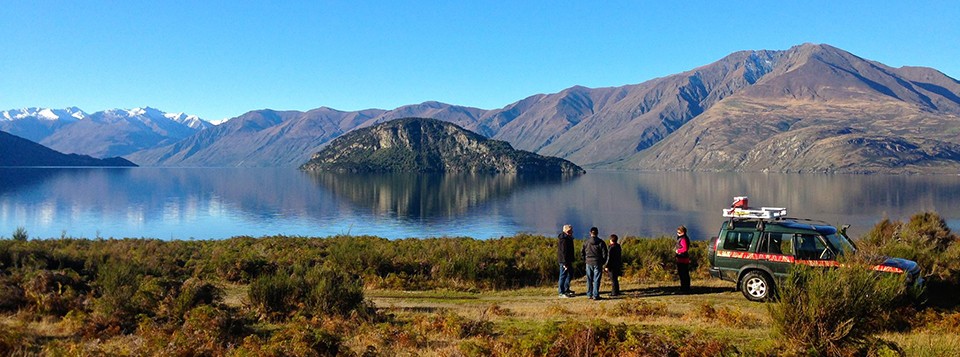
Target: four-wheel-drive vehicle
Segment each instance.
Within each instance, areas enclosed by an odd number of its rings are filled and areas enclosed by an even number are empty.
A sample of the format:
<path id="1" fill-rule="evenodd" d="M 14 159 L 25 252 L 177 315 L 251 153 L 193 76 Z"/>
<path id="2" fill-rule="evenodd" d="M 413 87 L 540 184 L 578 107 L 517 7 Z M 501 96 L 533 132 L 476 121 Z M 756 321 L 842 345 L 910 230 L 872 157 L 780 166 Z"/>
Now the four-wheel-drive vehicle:
<path id="1" fill-rule="evenodd" d="M 778 281 L 787 275 L 792 266 L 799 264 L 822 267 L 839 267 L 838 257 L 856 252 L 856 246 L 845 234 L 845 229 L 839 229 L 827 223 L 803 219 L 786 218 L 786 208 L 773 208 L 749 209 L 744 206 L 723 210 L 724 217 L 730 218 L 723 224 L 717 237 L 713 237 L 708 246 L 708 257 L 711 265 L 710 274 L 714 277 L 737 283 L 737 287 L 748 300 L 763 301 L 771 299 L 775 294 Z M 907 274 L 907 282 L 915 288 L 923 285 L 923 279 L 920 275 L 920 268 L 916 262 L 898 258 L 884 258 L 883 262 L 873 267 L 876 271 Z"/>

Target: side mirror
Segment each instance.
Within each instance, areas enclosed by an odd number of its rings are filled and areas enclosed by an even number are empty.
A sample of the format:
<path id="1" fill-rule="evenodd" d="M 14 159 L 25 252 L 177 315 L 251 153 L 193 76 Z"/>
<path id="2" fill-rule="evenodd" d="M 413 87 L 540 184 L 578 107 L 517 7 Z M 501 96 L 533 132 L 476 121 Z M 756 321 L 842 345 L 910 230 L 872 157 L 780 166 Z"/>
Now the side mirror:
<path id="1" fill-rule="evenodd" d="M 846 233 L 847 229 L 851 227 L 851 225 L 847 224 L 843 225 L 842 225 L 840 229 L 840 233 L 845 236 L 846 236 Z"/>

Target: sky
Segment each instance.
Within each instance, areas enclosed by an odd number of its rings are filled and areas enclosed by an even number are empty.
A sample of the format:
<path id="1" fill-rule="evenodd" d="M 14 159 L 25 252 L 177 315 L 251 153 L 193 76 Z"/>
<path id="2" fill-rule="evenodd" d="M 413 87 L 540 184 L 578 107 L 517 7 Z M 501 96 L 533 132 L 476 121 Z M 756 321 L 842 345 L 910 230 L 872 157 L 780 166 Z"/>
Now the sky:
<path id="1" fill-rule="evenodd" d="M 168 112 L 185 112 L 209 120 L 222 120 L 260 109 L 305 111 L 323 106 L 348 111 L 374 108 L 385 109 L 431 101 L 489 109 L 500 108 L 534 94 L 558 92 L 571 86 L 606 87 L 640 83 L 706 65 L 740 50 L 785 50 L 804 43 L 827 44 L 893 67 L 930 66 L 954 78 L 960 78 L 960 8 L 955 1 L 497 1 L 312 1 L 124 0 L 104 1 L 0 0 L 0 111 L 30 107 L 65 108 L 74 105 L 89 113 L 116 108 L 152 107 Z"/>

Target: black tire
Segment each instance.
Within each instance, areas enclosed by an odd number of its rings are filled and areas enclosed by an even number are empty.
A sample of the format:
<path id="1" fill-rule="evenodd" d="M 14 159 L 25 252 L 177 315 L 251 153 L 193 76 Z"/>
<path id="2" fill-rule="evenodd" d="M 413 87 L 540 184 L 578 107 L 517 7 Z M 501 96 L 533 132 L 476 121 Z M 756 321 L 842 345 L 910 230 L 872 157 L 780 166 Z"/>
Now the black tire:
<path id="1" fill-rule="evenodd" d="M 745 274 L 741 279 L 739 284 L 742 294 L 749 300 L 759 302 L 771 300 L 774 292 L 774 287 L 772 279 L 765 273 L 756 269 Z"/>

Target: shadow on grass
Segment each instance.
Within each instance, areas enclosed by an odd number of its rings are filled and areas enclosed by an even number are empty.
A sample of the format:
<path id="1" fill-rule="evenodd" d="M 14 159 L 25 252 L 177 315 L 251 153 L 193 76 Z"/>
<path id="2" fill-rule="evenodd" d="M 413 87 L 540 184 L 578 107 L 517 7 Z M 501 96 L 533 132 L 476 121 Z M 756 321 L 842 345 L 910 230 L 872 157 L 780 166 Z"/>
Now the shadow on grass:
<path id="1" fill-rule="evenodd" d="M 434 313 L 439 312 L 446 311 L 446 309 L 437 307 L 414 306 L 410 307 L 389 307 L 379 308 L 382 310 L 387 310 L 395 312 L 422 313 Z"/>
<path id="2" fill-rule="evenodd" d="M 641 297 L 664 296 L 671 295 L 699 295 L 714 294 L 730 292 L 735 292 L 736 290 L 731 287 L 708 287 L 692 286 L 690 290 L 686 292 L 681 291 L 680 286 L 659 286 L 657 287 L 651 287 L 635 289 L 629 289 L 621 291 L 621 297 L 628 297 L 632 298 Z"/>

